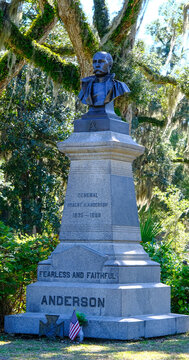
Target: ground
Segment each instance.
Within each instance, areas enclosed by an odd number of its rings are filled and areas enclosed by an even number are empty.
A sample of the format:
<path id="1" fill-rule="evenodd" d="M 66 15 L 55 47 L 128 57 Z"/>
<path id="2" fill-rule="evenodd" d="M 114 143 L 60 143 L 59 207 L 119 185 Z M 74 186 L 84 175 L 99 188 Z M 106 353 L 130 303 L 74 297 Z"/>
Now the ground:
<path id="1" fill-rule="evenodd" d="M 85 339 L 82 344 L 72 343 L 69 339 L 61 340 L 57 339 L 53 341 L 46 338 L 31 337 L 25 336 L 12 336 L 4 334 L 0 334 L 0 360 L 41 360 L 45 359 L 50 360 L 62 360 L 66 359 L 75 360 L 143 360 L 189 360 L 189 334 L 185 334 L 160 338 L 156 338 L 147 340 L 135 341 L 106 341 L 91 339 Z"/>

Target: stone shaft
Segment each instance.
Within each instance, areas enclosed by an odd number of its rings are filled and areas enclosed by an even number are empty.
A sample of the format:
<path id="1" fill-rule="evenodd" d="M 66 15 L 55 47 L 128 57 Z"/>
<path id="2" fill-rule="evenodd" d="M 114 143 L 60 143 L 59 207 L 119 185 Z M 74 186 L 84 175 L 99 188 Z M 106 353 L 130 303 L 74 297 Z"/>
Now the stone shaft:
<path id="1" fill-rule="evenodd" d="M 64 243 L 64 248 L 68 248 L 74 244 L 86 245 L 90 249 L 100 252 L 101 254 L 109 256 L 109 265 L 122 264 L 127 260 L 148 260 L 148 256 L 144 251 L 140 244 L 141 239 L 136 202 L 134 184 L 132 170 L 132 162 L 138 155 L 142 154 L 144 149 L 133 141 L 129 135 L 107 131 L 101 131 L 97 132 L 87 132 L 73 133 L 70 138 L 63 142 L 58 144 L 59 150 L 66 153 L 71 158 L 71 164 L 62 221 L 60 233 L 60 241 Z"/>

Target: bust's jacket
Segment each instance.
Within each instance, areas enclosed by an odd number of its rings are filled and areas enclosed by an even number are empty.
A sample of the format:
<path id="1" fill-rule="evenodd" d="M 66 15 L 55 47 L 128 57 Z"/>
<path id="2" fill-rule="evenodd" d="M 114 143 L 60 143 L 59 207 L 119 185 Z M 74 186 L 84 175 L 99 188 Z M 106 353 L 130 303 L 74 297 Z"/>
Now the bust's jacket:
<path id="1" fill-rule="evenodd" d="M 110 102 L 117 97 L 124 94 L 126 92 L 130 92 L 130 90 L 127 85 L 123 82 L 116 80 L 114 80 L 115 74 L 108 74 L 103 78 L 103 82 L 107 83 L 106 84 L 106 97 L 104 103 L 105 104 L 109 103 Z M 78 96 L 82 103 L 89 105 L 95 106 L 95 104 L 93 104 L 92 93 L 92 86 L 93 84 L 97 78 L 95 75 L 94 75 L 82 79 L 82 87 L 80 92 Z"/>

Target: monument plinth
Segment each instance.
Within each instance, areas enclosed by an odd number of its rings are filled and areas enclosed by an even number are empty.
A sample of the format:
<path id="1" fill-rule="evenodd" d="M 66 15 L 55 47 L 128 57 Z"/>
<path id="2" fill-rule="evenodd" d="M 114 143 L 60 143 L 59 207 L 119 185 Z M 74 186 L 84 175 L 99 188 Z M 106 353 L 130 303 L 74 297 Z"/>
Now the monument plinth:
<path id="1" fill-rule="evenodd" d="M 114 112 L 112 102 L 107 105 L 100 105 L 96 108 L 92 106 L 87 114 L 75 122 L 74 133 L 65 141 L 58 144 L 59 150 L 70 158 L 71 162 L 63 214 L 60 235 L 60 243 L 48 259 L 38 263 L 38 282 L 27 286 L 27 313 L 6 317 L 5 330 L 12 333 L 28 333 L 39 334 L 40 321 L 47 322 L 46 317 L 51 315 L 55 317 L 57 326 L 65 327 L 61 331 L 68 335 L 70 318 L 75 307 L 77 311 L 85 313 L 89 321 L 87 326 L 84 330 L 86 337 L 114 339 L 136 339 L 142 337 L 153 337 L 184 332 L 189 329 L 189 317 L 182 315 L 170 314 L 170 287 L 160 283 L 160 265 L 152 261 L 142 247 L 132 171 L 132 161 L 143 153 L 144 148 L 132 140 L 128 133 L 128 125 L 120 120 Z M 86 98 L 90 102 L 97 98 L 99 102 L 95 86 L 90 99 L 90 89 L 95 79 L 90 77 L 84 83 L 81 98 Z M 111 87 L 103 97 L 110 97 Z M 107 81 L 114 81 L 109 76 Z"/>

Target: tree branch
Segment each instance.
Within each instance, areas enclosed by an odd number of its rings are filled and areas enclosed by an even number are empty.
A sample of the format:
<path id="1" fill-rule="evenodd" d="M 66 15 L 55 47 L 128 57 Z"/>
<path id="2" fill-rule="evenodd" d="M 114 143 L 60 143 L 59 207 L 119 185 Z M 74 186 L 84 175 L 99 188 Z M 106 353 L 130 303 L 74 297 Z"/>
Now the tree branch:
<path id="1" fill-rule="evenodd" d="M 136 63 L 142 71 L 145 76 L 146 76 L 148 80 L 156 84 L 171 84 L 171 85 L 179 87 L 182 93 L 187 97 L 189 97 L 189 88 L 188 73 L 188 69 L 186 68 L 184 75 L 183 72 L 178 80 L 170 76 L 165 76 L 155 72 L 149 67 L 145 64 L 141 62 L 137 61 L 136 62 Z"/>
<path id="2" fill-rule="evenodd" d="M 111 28 L 109 32 L 105 35 L 101 42 L 102 46 L 110 40 L 116 45 L 120 44 L 123 40 L 127 37 L 131 30 L 131 28 L 137 20 L 138 14 L 141 8 L 141 6 L 143 2 L 143 0 L 124 0 L 124 4 L 122 9 L 118 15 L 114 20 L 111 26 Z"/>
<path id="3" fill-rule="evenodd" d="M 176 41 L 176 31 L 177 30 L 173 29 L 173 34 L 171 38 L 170 45 L 169 53 L 168 53 L 164 66 L 165 69 L 169 64 L 172 57 L 174 48 Z"/>
<path id="4" fill-rule="evenodd" d="M 158 127 L 163 127 L 165 126 L 165 122 L 161 120 L 158 120 L 157 118 L 145 116 L 138 116 L 137 119 L 140 124 L 143 123 L 148 123 Z"/>
<path id="5" fill-rule="evenodd" d="M 46 38 L 49 33 L 56 23 L 57 22 L 56 11 L 54 7 L 52 6 L 47 2 L 44 6 L 44 10 L 42 14 L 37 16 L 35 20 L 33 22 L 29 29 L 26 33 L 25 36 L 29 37 L 30 39 L 34 39 L 40 43 L 42 43 Z"/>
<path id="6" fill-rule="evenodd" d="M 93 0 L 94 8 L 93 22 L 98 32 L 100 38 L 101 38 L 107 33 L 109 26 L 109 21 L 110 23 L 109 17 L 109 13 L 106 5 L 106 1 L 104 0 Z"/>
<path id="7" fill-rule="evenodd" d="M 189 164 L 189 159 L 187 158 L 176 158 L 171 161 L 175 163 L 180 163 Z"/>
<path id="8" fill-rule="evenodd" d="M 189 16 L 188 12 L 189 8 L 189 3 L 188 3 L 184 6 L 183 15 L 183 34 L 184 34 L 186 33 L 189 21 Z"/>
<path id="9" fill-rule="evenodd" d="M 85 16 L 80 4 L 80 0 L 59 0 L 58 3 L 58 12 L 59 16 L 63 22 L 66 30 L 69 35 L 70 39 L 72 43 L 80 66 L 82 76 L 88 76 L 92 71 L 92 57 L 95 52 L 99 50 L 99 44 L 88 23 Z"/>
<path id="10" fill-rule="evenodd" d="M 61 56 L 75 56 L 75 52 L 74 48 L 70 45 L 64 46 L 57 46 L 53 44 L 51 44 L 43 43 L 42 45 L 49 49 L 53 52 Z"/>
<path id="11" fill-rule="evenodd" d="M 10 34 L 7 40 L 8 45 L 14 52 L 17 56 L 24 58 L 28 61 L 32 63 L 37 67 L 46 72 L 56 83 L 63 84 L 64 88 L 69 91 L 71 85 L 71 90 L 77 93 L 79 88 L 80 80 L 80 75 L 77 67 L 71 63 L 68 63 L 57 55 L 52 52 L 48 49 L 32 40 L 30 36 L 26 36 L 21 33 L 15 24 L 10 21 L 6 20 L 6 22 L 9 22 L 9 30 Z"/>
<path id="12" fill-rule="evenodd" d="M 56 23 L 57 19 L 55 15 L 55 9 L 49 4 L 47 2 L 44 6 L 44 10 L 43 14 L 38 15 L 27 32 L 25 36 L 27 36 L 31 39 L 39 40 L 39 43 L 45 40 L 49 33 Z M 0 95 L 11 80 L 13 78 L 18 75 L 18 74 L 22 68 L 26 63 L 24 59 L 18 56 L 15 63 L 10 68 L 9 59 L 11 56 L 11 51 L 8 51 L 0 60 Z M 1 17 L 0 25 L 3 29 L 3 13 Z"/>
<path id="13" fill-rule="evenodd" d="M 159 74 L 155 72 L 149 67 L 145 64 L 137 61 L 137 64 L 144 74 L 148 79 L 150 81 L 157 84 L 171 84 L 177 86 L 178 84 L 177 80 L 172 77 L 168 76 L 164 76 Z"/>

